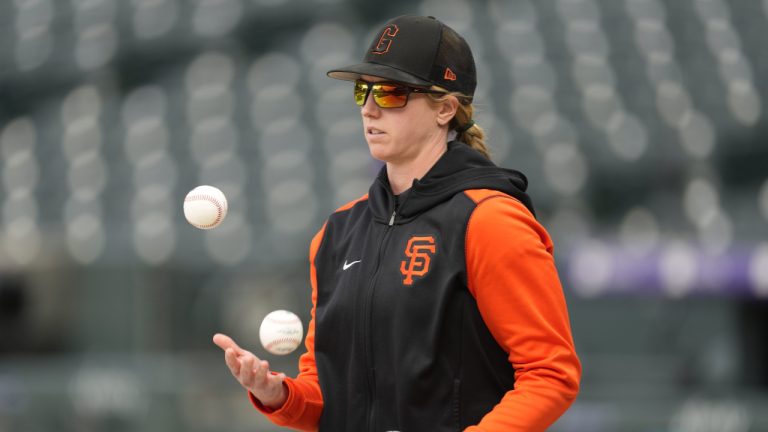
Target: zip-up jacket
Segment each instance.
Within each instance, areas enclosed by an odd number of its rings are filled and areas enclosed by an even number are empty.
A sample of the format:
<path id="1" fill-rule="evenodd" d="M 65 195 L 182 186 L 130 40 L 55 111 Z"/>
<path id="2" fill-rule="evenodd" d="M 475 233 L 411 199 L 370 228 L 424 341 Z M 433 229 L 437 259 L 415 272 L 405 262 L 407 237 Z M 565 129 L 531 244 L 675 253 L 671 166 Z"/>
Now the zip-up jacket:
<path id="1" fill-rule="evenodd" d="M 581 367 L 574 348 L 564 296 L 555 268 L 552 243 L 545 229 L 536 221 L 531 201 L 525 192 L 527 180 L 520 172 L 499 168 L 465 144 L 453 141 L 438 162 L 400 198 L 392 194 L 384 167 L 366 195 L 334 212 L 309 246 L 313 310 L 305 343 L 307 352 L 300 357 L 300 375 L 285 380 L 289 398 L 280 410 L 268 410 L 251 394 L 253 404 L 277 424 L 300 430 L 327 432 L 478 432 L 543 431 L 569 407 L 578 392 Z"/>

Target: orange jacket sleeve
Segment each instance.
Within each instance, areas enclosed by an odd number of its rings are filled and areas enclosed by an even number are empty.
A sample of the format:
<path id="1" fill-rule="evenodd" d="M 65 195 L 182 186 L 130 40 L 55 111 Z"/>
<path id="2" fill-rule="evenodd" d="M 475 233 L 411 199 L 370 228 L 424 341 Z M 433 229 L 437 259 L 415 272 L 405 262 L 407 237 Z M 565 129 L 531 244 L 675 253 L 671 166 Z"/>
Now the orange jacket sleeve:
<path id="1" fill-rule="evenodd" d="M 490 189 L 466 192 L 477 204 L 468 224 L 466 236 L 466 259 L 468 286 L 477 302 L 480 313 L 495 339 L 508 354 L 508 359 L 515 371 L 515 387 L 504 395 L 501 401 L 482 420 L 478 425 L 467 428 L 465 432 L 526 432 L 543 431 L 558 419 L 575 399 L 579 389 L 581 366 L 574 347 L 565 300 L 554 262 L 552 241 L 546 231 L 520 201 Z"/>
<path id="2" fill-rule="evenodd" d="M 284 405 L 279 410 L 272 410 L 264 406 L 253 394 L 249 393 L 250 399 L 254 406 L 276 424 L 302 431 L 317 431 L 319 421 L 323 406 L 323 400 L 318 378 L 315 356 L 314 344 L 315 334 L 315 306 L 317 302 L 317 276 L 315 264 L 315 258 L 324 234 L 325 226 L 313 237 L 310 248 L 310 280 L 312 288 L 312 303 L 311 320 L 308 326 L 305 342 L 306 352 L 299 359 L 299 375 L 295 378 L 286 378 L 284 382 L 288 391 L 288 397 Z"/>

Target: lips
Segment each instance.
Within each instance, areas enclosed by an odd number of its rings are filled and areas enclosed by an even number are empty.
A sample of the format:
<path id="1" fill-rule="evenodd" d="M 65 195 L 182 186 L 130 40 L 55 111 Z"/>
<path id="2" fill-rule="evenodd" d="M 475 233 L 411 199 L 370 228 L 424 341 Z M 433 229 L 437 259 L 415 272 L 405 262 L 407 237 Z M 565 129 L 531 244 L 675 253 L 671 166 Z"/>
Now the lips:
<path id="1" fill-rule="evenodd" d="M 381 130 L 374 127 L 367 127 L 366 129 L 366 133 L 372 135 L 377 135 L 384 134 L 385 132 Z"/>

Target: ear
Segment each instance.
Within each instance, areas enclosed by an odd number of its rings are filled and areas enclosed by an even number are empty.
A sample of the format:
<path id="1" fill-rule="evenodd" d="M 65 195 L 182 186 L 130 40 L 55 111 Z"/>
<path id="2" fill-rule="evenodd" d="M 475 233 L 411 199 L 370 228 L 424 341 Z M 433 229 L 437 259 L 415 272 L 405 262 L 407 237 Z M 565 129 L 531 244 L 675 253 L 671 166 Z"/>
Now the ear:
<path id="1" fill-rule="evenodd" d="M 459 104 L 458 100 L 455 96 L 447 95 L 440 104 L 437 113 L 437 117 L 436 119 L 439 126 L 447 126 L 456 114 Z"/>

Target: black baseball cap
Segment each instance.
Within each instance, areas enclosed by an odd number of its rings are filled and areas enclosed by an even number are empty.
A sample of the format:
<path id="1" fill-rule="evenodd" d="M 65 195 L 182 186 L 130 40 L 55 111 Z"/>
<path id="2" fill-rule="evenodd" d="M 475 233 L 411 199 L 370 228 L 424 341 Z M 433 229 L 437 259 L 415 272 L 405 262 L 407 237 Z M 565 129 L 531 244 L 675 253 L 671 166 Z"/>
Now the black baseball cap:
<path id="1" fill-rule="evenodd" d="M 467 42 L 453 29 L 431 16 L 399 16 L 387 22 L 374 38 L 361 63 L 331 70 L 327 73 L 330 78 L 353 81 L 359 79 L 363 75 L 370 75 L 411 85 L 426 87 L 437 85 L 449 91 L 457 91 L 468 97 L 470 102 L 476 87 L 476 71 L 473 55 Z"/>

